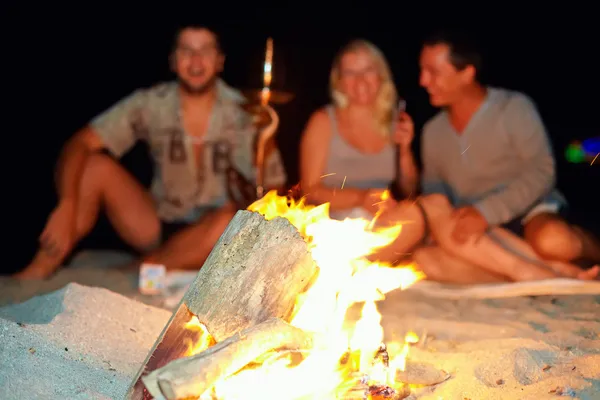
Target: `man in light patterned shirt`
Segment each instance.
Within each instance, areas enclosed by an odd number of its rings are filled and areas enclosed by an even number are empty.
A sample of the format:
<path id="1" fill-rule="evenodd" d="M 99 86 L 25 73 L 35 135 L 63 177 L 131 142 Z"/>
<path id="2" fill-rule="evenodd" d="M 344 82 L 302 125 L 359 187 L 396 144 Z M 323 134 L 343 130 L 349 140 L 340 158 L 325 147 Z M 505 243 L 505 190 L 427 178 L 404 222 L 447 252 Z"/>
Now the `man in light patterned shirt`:
<path id="1" fill-rule="evenodd" d="M 254 129 L 249 115 L 242 109 L 243 97 L 217 77 L 223 68 L 224 58 L 217 35 L 205 26 L 189 25 L 178 30 L 170 62 L 178 80 L 136 91 L 94 119 L 67 143 L 59 160 L 57 178 L 59 202 L 50 216 L 40 239 L 40 249 L 29 266 L 15 276 L 19 278 L 45 278 L 55 271 L 77 242 L 92 229 L 101 209 L 105 210 L 112 224 L 124 240 L 146 254 L 142 261 L 163 264 L 170 269 L 199 268 L 237 209 L 227 196 L 225 172 L 230 164 L 250 181 L 254 179 L 253 143 Z M 117 158 L 125 154 L 140 139 L 149 145 L 156 168 L 150 194 L 111 156 L 102 153 L 104 149 Z M 279 153 L 274 150 L 266 161 L 265 187 L 283 187 L 286 178 Z"/>

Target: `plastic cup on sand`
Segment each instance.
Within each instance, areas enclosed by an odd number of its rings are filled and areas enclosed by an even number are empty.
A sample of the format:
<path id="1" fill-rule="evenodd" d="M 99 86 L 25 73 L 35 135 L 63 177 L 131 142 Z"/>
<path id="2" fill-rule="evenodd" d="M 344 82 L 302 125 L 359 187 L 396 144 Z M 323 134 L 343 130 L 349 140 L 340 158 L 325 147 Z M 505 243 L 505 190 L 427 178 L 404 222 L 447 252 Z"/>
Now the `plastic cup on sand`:
<path id="1" fill-rule="evenodd" d="M 139 292 L 146 295 L 153 295 L 160 294 L 165 290 L 166 272 L 166 268 L 164 265 L 143 263 L 140 268 L 139 283 Z"/>

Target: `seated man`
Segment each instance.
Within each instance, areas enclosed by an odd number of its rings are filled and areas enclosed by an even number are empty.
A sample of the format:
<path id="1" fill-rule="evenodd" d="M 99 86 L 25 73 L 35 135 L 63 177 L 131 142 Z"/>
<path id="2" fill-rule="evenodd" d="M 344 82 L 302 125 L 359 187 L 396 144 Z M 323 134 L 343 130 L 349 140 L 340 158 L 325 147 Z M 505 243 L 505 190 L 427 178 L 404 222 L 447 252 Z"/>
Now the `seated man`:
<path id="1" fill-rule="evenodd" d="M 481 67 L 481 58 L 469 41 L 459 35 L 442 34 L 431 37 L 424 45 L 420 59 L 421 70 L 420 83 L 427 90 L 432 106 L 445 108 L 426 124 L 423 131 L 422 142 L 423 165 L 422 188 L 424 195 L 445 194 L 452 208 L 452 227 L 449 232 L 455 243 L 475 242 L 490 230 L 496 240 L 527 257 L 535 257 L 548 262 L 568 263 L 583 260 L 600 263 L 600 241 L 594 235 L 579 227 L 570 225 L 562 216 L 567 203 L 555 187 L 555 164 L 545 128 L 532 101 L 523 94 L 503 89 L 483 86 L 478 79 Z M 520 242 L 514 235 L 507 234 L 507 229 L 525 240 Z M 596 269 L 589 274 L 598 273 Z"/>
<path id="2" fill-rule="evenodd" d="M 59 200 L 40 237 L 41 246 L 30 265 L 15 276 L 19 278 L 44 278 L 53 273 L 79 240 L 93 228 L 101 208 L 105 210 L 115 229 L 125 241 L 146 254 L 142 261 L 163 264 L 170 269 L 200 268 L 236 210 L 227 195 L 225 172 L 231 161 L 236 169 L 248 179 L 254 174 L 252 153 L 253 129 L 249 116 L 241 107 L 244 98 L 218 78 L 224 63 L 224 57 L 216 34 L 204 26 L 188 25 L 178 30 L 170 60 L 178 80 L 135 92 L 96 118 L 67 142 L 58 163 L 57 180 Z M 150 195 L 111 155 L 102 154 L 104 149 L 117 158 L 127 152 L 139 139 L 149 144 L 155 164 L 155 174 Z M 273 152 L 267 162 L 268 178 L 265 185 L 284 185 L 285 175 L 278 152 Z"/>

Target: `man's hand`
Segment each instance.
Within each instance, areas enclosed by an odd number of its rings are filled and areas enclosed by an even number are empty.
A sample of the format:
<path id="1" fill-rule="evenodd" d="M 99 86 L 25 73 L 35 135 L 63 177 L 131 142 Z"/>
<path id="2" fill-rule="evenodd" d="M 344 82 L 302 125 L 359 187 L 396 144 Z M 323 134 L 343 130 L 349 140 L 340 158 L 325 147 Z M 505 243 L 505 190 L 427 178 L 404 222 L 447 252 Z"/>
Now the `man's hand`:
<path id="1" fill-rule="evenodd" d="M 63 259 L 71 249 L 76 239 L 76 207 L 72 202 L 60 202 L 50 215 L 44 230 L 39 238 L 41 247 L 50 257 Z"/>
<path id="2" fill-rule="evenodd" d="M 452 235 L 453 239 L 459 243 L 463 244 L 464 243 L 471 239 L 478 240 L 488 230 L 489 225 L 484 216 L 474 207 L 468 206 L 454 210 L 453 217 L 455 221 L 455 226 Z"/>
<path id="3" fill-rule="evenodd" d="M 396 124 L 396 128 L 393 137 L 393 141 L 400 146 L 401 150 L 405 151 L 410 150 L 412 142 L 414 138 L 414 124 L 409 114 L 405 112 L 401 112 L 399 116 L 398 120 Z"/>

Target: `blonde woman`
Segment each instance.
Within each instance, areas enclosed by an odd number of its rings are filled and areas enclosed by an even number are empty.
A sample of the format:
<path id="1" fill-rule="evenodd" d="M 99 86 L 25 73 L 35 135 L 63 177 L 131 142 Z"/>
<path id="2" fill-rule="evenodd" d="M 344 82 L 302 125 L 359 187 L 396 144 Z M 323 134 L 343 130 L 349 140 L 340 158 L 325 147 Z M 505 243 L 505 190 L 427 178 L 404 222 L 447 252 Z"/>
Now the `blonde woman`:
<path id="1" fill-rule="evenodd" d="M 330 87 L 333 103 L 315 112 L 311 117 L 304 131 L 301 144 L 300 169 L 302 191 L 308 201 L 314 204 L 330 203 L 331 216 L 335 218 L 360 217 L 371 218 L 377 210 L 379 198 L 385 189 L 395 186 L 402 197 L 408 197 L 417 190 L 418 174 L 411 148 L 414 133 L 412 120 L 406 112 L 398 112 L 398 96 L 387 61 L 380 50 L 370 42 L 363 40 L 355 40 L 343 47 L 334 60 L 330 76 Z"/>

